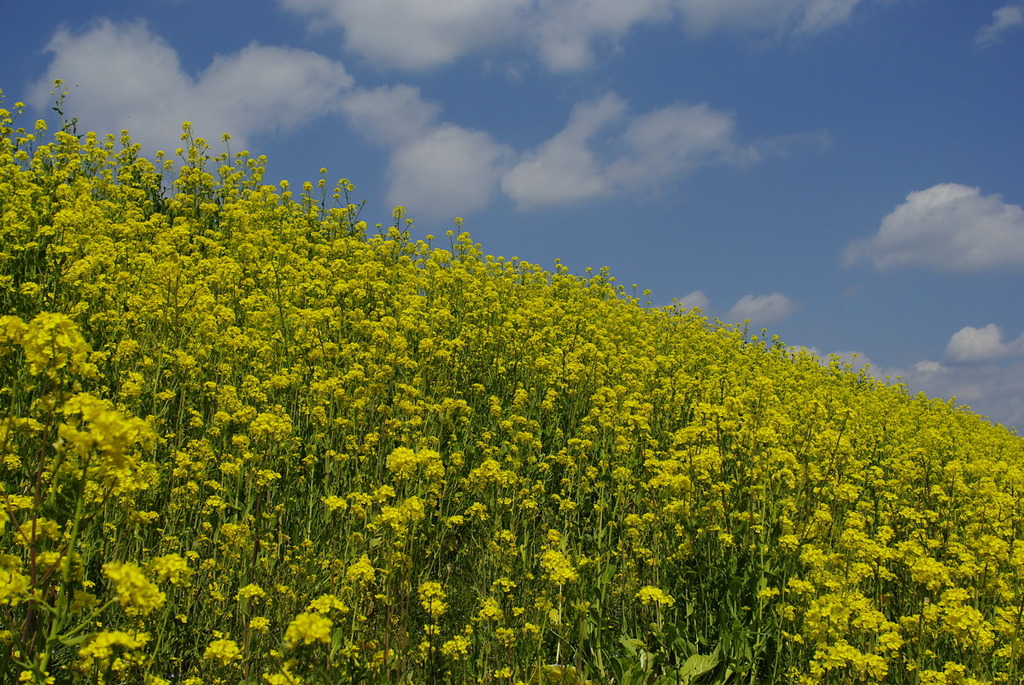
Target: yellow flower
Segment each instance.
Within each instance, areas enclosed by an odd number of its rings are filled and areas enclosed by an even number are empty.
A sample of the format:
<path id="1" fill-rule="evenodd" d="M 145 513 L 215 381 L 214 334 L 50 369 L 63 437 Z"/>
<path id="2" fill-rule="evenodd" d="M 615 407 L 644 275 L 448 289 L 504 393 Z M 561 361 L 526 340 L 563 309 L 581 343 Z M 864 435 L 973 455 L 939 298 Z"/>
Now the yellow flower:
<path id="1" fill-rule="evenodd" d="M 457 635 L 451 640 L 445 642 L 441 647 L 441 652 L 446 655 L 455 659 L 460 659 L 464 657 L 468 654 L 468 649 L 471 643 L 469 639 L 462 635 Z"/>
<path id="2" fill-rule="evenodd" d="M 309 644 L 315 642 L 330 643 L 333 623 L 330 619 L 316 613 L 302 612 L 288 626 L 285 636 L 285 642 L 290 647 L 295 647 L 298 643 Z"/>
<path id="3" fill-rule="evenodd" d="M 250 599 L 255 597 L 260 598 L 265 597 L 266 593 L 258 584 L 249 584 L 239 589 L 236 595 L 236 599 Z"/>
<path id="4" fill-rule="evenodd" d="M 135 417 L 128 417 L 113 408 L 110 402 L 86 393 L 79 393 L 66 402 L 61 411 L 72 423 L 61 423 L 57 432 L 63 440 L 71 444 L 82 457 L 87 457 L 92 450 L 98 450 L 104 459 L 99 466 L 107 470 L 122 469 L 133 465 L 125 452 L 138 443 L 149 444 L 156 437 L 146 420 Z M 80 415 L 87 428 L 82 430 L 77 420 Z"/>
<path id="5" fill-rule="evenodd" d="M 147 615 L 154 610 L 162 607 L 167 597 L 144 576 L 142 572 L 135 564 L 127 563 L 109 562 L 102 567 L 104 573 L 110 580 L 114 582 L 119 603 L 125 607 L 127 613 Z"/>
<path id="6" fill-rule="evenodd" d="M 670 606 L 674 605 L 675 601 L 672 597 L 660 589 L 654 586 L 644 586 L 636 595 L 640 600 L 642 604 L 648 604 L 655 603 L 666 606 Z"/>
<path id="7" fill-rule="evenodd" d="M 97 606 L 99 602 L 97 597 L 91 593 L 81 590 L 75 590 L 73 596 L 70 609 L 73 613 L 77 613 L 90 610 Z"/>
<path id="8" fill-rule="evenodd" d="M 83 376 L 96 376 L 96 367 L 87 360 L 92 349 L 83 338 L 74 322 L 64 314 L 56 313 L 40 313 L 27 324 L 15 316 L 0 316 L 0 345 L 9 340 L 21 344 L 31 374 L 37 375 L 45 371 L 51 377 L 55 375 L 56 370 L 69 367 L 72 373 Z"/>
<path id="9" fill-rule="evenodd" d="M 327 507 L 329 511 L 335 511 L 340 509 L 343 513 L 348 508 L 348 504 L 345 498 L 337 496 L 331 496 L 327 497 L 323 497 L 322 500 Z"/>
<path id="10" fill-rule="evenodd" d="M 319 597 L 311 602 L 307 608 L 307 611 L 311 611 L 323 614 L 331 611 L 332 609 L 347 613 L 350 609 L 339 598 L 334 595 L 327 594 Z"/>
<path id="11" fill-rule="evenodd" d="M 79 655 L 87 669 L 96 661 L 108 666 L 116 647 L 130 650 L 139 649 L 149 642 L 150 637 L 147 633 L 132 631 L 102 631 L 94 635 L 79 651 Z"/>
<path id="12" fill-rule="evenodd" d="M 299 676 L 290 672 L 290 667 L 286 664 L 281 671 L 275 674 L 264 674 L 263 679 L 270 685 L 303 685 L 304 680 Z"/>
<path id="13" fill-rule="evenodd" d="M 188 565 L 187 561 L 179 555 L 173 553 L 162 556 L 153 558 L 150 562 L 148 567 L 151 573 L 155 573 L 158 580 L 169 582 L 173 585 L 187 585 L 194 572 Z"/>
<path id="14" fill-rule="evenodd" d="M 375 577 L 375 569 L 369 560 L 368 556 L 364 554 L 358 561 L 349 566 L 346 572 L 346 579 L 350 582 L 356 582 L 361 585 L 365 585 L 373 582 Z"/>
<path id="15" fill-rule="evenodd" d="M 398 447 L 389 454 L 386 460 L 386 467 L 400 480 L 407 479 L 414 474 L 420 462 L 417 455 L 412 449 L 405 447 Z"/>
<path id="16" fill-rule="evenodd" d="M 249 627 L 253 630 L 264 632 L 269 628 L 270 622 L 266 617 L 253 617 L 249 622 Z"/>
<path id="17" fill-rule="evenodd" d="M 495 631 L 495 635 L 499 642 L 504 646 L 510 648 L 514 646 L 516 638 L 513 630 L 506 628 L 499 628 Z"/>
<path id="18" fill-rule="evenodd" d="M 240 660 L 242 656 L 240 648 L 235 641 L 227 639 L 219 639 L 211 642 L 208 646 L 203 655 L 204 659 L 212 659 L 220 661 L 221 665 L 226 665 L 235 660 Z"/>
<path id="19" fill-rule="evenodd" d="M 504 615 L 497 600 L 493 598 L 485 598 L 482 603 L 482 607 L 478 613 L 478 617 L 482 620 L 498 620 L 502 619 Z"/>
<path id="20" fill-rule="evenodd" d="M 279 413 L 261 413 L 252 421 L 249 427 L 250 432 L 255 436 L 264 438 L 268 440 L 280 440 L 290 435 L 293 429 L 293 425 L 290 417 L 282 411 Z"/>
<path id="21" fill-rule="evenodd" d="M 578 573 L 567 556 L 561 552 L 556 550 L 546 550 L 541 557 L 541 565 L 544 569 L 548 578 L 558 585 L 562 585 L 568 582 L 572 582 L 578 580 Z"/>
<path id="22" fill-rule="evenodd" d="M 428 581 L 421 584 L 418 591 L 419 596 L 421 603 L 424 608 L 431 616 L 435 620 L 443 614 L 447 608 L 447 604 L 444 602 L 446 595 L 441 584 L 437 582 Z"/>

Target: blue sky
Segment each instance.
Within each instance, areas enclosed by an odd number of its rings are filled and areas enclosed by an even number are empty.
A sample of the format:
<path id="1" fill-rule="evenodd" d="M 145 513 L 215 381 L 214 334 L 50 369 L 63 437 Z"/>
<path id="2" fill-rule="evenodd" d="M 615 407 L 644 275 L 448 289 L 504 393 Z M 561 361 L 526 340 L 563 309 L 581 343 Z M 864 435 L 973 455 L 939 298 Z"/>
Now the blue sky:
<path id="1" fill-rule="evenodd" d="M 620 284 L 651 290 L 654 305 L 680 300 L 728 323 L 747 319 L 793 345 L 868 361 L 874 374 L 902 378 L 912 391 L 956 400 L 1009 427 L 1024 425 L 1024 1 L 999 0 L 255 0 L 232 2 L 145 0 L 95 2 L 0 0 L 0 84 L 8 107 L 18 100 L 29 104 L 29 120 L 52 116 L 52 80 L 61 77 L 70 90 L 66 108 L 82 128 L 107 133 L 127 128 L 148 151 L 177 148 L 181 120 L 212 141 L 230 131 L 233 149 L 269 155 L 268 180 L 315 180 L 321 167 L 356 184 L 367 221 L 387 224 L 396 203 L 410 209 L 417 235 L 445 233 L 457 215 L 488 254 L 521 258 L 550 268 L 558 257 L 575 272 L 608 266 Z"/>

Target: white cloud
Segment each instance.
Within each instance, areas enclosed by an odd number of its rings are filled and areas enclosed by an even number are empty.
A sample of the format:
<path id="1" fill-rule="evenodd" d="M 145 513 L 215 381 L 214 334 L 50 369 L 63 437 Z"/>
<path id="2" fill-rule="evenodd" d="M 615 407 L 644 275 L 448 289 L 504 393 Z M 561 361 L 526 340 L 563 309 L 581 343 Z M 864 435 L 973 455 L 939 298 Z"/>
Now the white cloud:
<path id="1" fill-rule="evenodd" d="M 678 305 L 686 309 L 699 308 L 703 310 L 707 308 L 709 304 L 709 300 L 703 291 L 697 290 L 677 299 Z"/>
<path id="2" fill-rule="evenodd" d="M 101 133 L 117 133 L 127 127 L 139 142 L 176 143 L 182 120 L 187 118 L 180 95 L 194 87 L 191 79 L 182 71 L 177 54 L 164 40 L 151 34 L 142 22 L 116 26 L 106 19 L 77 36 L 62 28 L 55 33 L 45 49 L 54 56 L 47 71 L 29 90 L 28 101 L 41 111 L 50 103 L 53 80 L 61 78 L 69 89 L 69 102 L 83 127 L 96 129 Z"/>
<path id="3" fill-rule="evenodd" d="M 788 143 L 745 146 L 737 144 L 733 117 L 704 105 L 675 104 L 641 114 L 630 114 L 628 103 L 613 93 L 575 106 L 562 130 L 532 150 L 518 153 L 484 133 L 441 122 L 441 108 L 423 100 L 418 89 L 401 85 L 370 90 L 355 88 L 342 98 L 341 107 L 353 128 L 374 141 L 391 148 L 389 200 L 398 204 L 415 204 L 433 214 L 464 213 L 483 208 L 499 188 L 522 209 L 577 203 L 621 191 L 654 193 L 701 165 L 717 163 L 747 164 L 769 154 L 779 154 L 791 147 Z"/>
<path id="4" fill-rule="evenodd" d="M 927 397 L 945 400 L 955 397 L 958 405 L 966 405 L 976 412 L 1008 427 L 1024 428 L 1024 361 L 1013 361 L 1013 354 L 1024 354 L 1024 334 L 1012 343 L 1003 343 L 998 328 L 992 325 L 980 329 L 965 328 L 953 336 L 946 353 L 948 364 L 933 360 L 923 359 L 907 367 L 880 367 L 862 352 L 838 351 L 823 356 L 815 347 L 789 347 L 791 352 L 806 351 L 816 356 L 825 364 L 833 357 L 851 364 L 855 370 L 866 369 L 871 376 L 880 381 L 890 383 L 902 382 L 912 396 L 923 391 Z M 969 359 L 953 358 L 960 353 L 977 355 Z M 961 349 L 950 355 L 950 347 Z"/>
<path id="5" fill-rule="evenodd" d="M 231 133 L 235 150 L 246 146 L 246 138 L 254 134 L 295 127 L 323 114 L 344 114 L 352 127 L 366 137 L 391 148 L 389 201 L 414 207 L 419 215 L 452 215 L 481 208 L 494 196 L 508 150 L 485 134 L 438 122 L 440 107 L 423 100 L 417 88 L 401 85 L 371 89 L 353 88 L 353 80 L 341 64 L 309 51 L 253 44 L 232 55 L 219 55 L 195 79 L 184 72 L 174 49 L 140 22 L 120 25 L 104 20 L 80 35 L 62 29 L 56 33 L 47 49 L 55 55 L 45 76 L 33 87 L 30 100 L 41 109 L 51 102 L 52 79 L 62 78 L 70 89 L 68 108 L 80 119 L 81 126 L 105 133 L 130 128 L 134 140 L 147 147 L 172 150 L 180 145 L 181 121 L 191 120 L 195 134 L 215 143 L 223 132 Z"/>
<path id="6" fill-rule="evenodd" d="M 238 129 L 243 134 L 280 129 L 293 129 L 319 116 L 337 111 L 341 101 L 340 95 L 353 84 L 353 80 L 341 65 L 315 53 L 297 49 L 253 44 L 230 56 L 216 56 L 213 62 L 198 78 L 193 89 L 185 94 L 192 109 L 202 111 L 202 103 L 207 104 L 225 130 Z"/>
<path id="7" fill-rule="evenodd" d="M 906 368 L 889 368 L 872 373 L 877 378 L 898 379 L 905 384 L 911 393 L 923 392 L 929 397 L 943 399 L 956 398 L 957 404 L 968 406 L 974 411 L 1008 427 L 1024 428 L 1024 362 L 991 361 L 967 365 L 948 365 L 932 360 L 922 360 Z"/>
<path id="8" fill-rule="evenodd" d="M 404 84 L 373 89 L 356 89 L 343 99 L 342 108 L 353 128 L 374 142 L 386 144 L 398 144 L 410 142 L 424 135 L 434 127 L 441 110 L 440 106 L 422 100 L 419 89 Z"/>
<path id="9" fill-rule="evenodd" d="M 561 0 L 537 3 L 538 11 L 524 25 L 527 35 L 536 46 L 541 62 L 551 71 L 575 71 L 588 67 L 593 59 L 593 43 L 601 39 L 614 41 L 638 24 L 672 20 L 671 0 L 633 0 L 626 2 L 619 0 Z"/>
<path id="10" fill-rule="evenodd" d="M 626 101 L 611 93 L 599 100 L 576 105 L 564 129 L 533 150 L 524 154 L 518 163 L 503 176 L 502 189 L 522 208 L 577 202 L 601 196 L 615 189 L 652 191 L 672 181 L 675 177 L 700 165 L 718 162 L 741 163 L 757 159 L 756 150 L 741 147 L 734 140 L 735 123 L 730 115 L 713 110 L 705 104 L 689 105 L 679 103 L 638 115 L 629 115 Z"/>
<path id="11" fill-rule="evenodd" d="M 393 205 L 404 205 L 415 216 L 435 218 L 452 217 L 481 209 L 488 204 L 497 191 L 500 178 L 512 151 L 484 132 L 471 130 L 441 121 L 440 105 L 423 100 L 419 89 L 404 84 L 373 89 L 355 88 L 343 98 L 341 108 L 353 128 L 372 141 L 390 148 L 388 202 Z"/>
<path id="12" fill-rule="evenodd" d="M 628 187 L 647 186 L 661 179 L 669 179 L 673 176 L 707 162 L 719 160 L 740 163 L 753 160 L 758 155 L 755 151 L 742 149 L 734 141 L 735 122 L 730 115 L 713 110 L 705 104 L 694 105 L 676 104 L 634 117 L 621 138 L 625 148 L 623 156 L 609 166 L 609 176 L 615 184 L 624 184 Z"/>
<path id="13" fill-rule="evenodd" d="M 914 370 L 919 373 L 926 375 L 941 372 L 945 370 L 941 363 L 929 360 L 922 360 L 914 364 Z"/>
<path id="14" fill-rule="evenodd" d="M 928 397 L 945 400 L 955 397 L 958 405 L 966 405 L 976 412 L 1008 427 L 1024 428 L 1024 362 L 1012 363 L 993 361 L 968 365 L 952 363 L 948 365 L 937 361 L 924 359 L 905 368 L 876 366 L 864 353 L 849 351 L 836 351 L 824 356 L 816 347 L 793 346 L 788 349 L 793 353 L 805 351 L 817 357 L 822 364 L 828 364 L 833 357 L 848 363 L 856 370 L 866 370 L 873 378 L 886 383 L 902 383 L 912 396 L 922 392 Z"/>
<path id="15" fill-rule="evenodd" d="M 307 17 L 312 28 L 323 31 L 341 28 L 345 46 L 379 66 L 418 70 L 442 67 L 469 53 L 489 51 L 504 45 L 525 45 L 535 52 L 540 62 L 551 71 L 574 71 L 588 67 L 593 61 L 595 44 L 613 44 L 636 26 L 647 23 L 679 23 L 691 36 L 724 31 L 761 34 L 814 33 L 828 30 L 845 23 L 861 0 L 628 0 L 450 0 L 443 2 L 416 0 L 278 0 L 282 8 Z"/>
<path id="16" fill-rule="evenodd" d="M 627 102 L 613 94 L 575 106 L 562 130 L 536 148 L 519 154 L 485 134 L 442 122 L 440 107 L 424 101 L 417 89 L 407 86 L 393 86 L 370 90 L 354 88 L 342 100 L 341 108 L 354 128 L 372 140 L 391 148 L 389 201 L 439 216 L 453 212 L 464 213 L 483 208 L 499 188 L 521 208 L 582 202 L 618 190 L 654 191 L 699 165 L 717 162 L 744 163 L 760 156 L 754 148 L 743 148 L 733 141 L 735 126 L 732 117 L 703 105 L 676 104 L 638 115 L 629 114 Z"/>
<path id="17" fill-rule="evenodd" d="M 592 63 L 594 42 L 616 40 L 639 24 L 678 21 L 689 35 L 701 35 L 723 30 L 750 33 L 815 33 L 831 29 L 847 21 L 860 0 L 633 0 L 627 3 L 620 0 L 560 0 L 535 3 L 539 11 L 533 15 L 528 34 L 537 46 L 541 62 L 551 71 L 569 71 L 583 69 Z"/>
<path id="18" fill-rule="evenodd" d="M 979 271 L 1024 264 L 1024 210 L 1021 206 L 1004 202 L 999 195 L 982 196 L 979 189 L 953 183 L 944 183 L 908 195 L 905 201 L 883 219 L 879 231 L 873 238 L 848 245 L 844 253 L 844 264 L 850 265 L 863 259 L 869 259 L 876 269 L 915 266 L 946 271 Z"/>
<path id="19" fill-rule="evenodd" d="M 281 7 L 310 17 L 310 25 L 316 29 L 344 28 L 344 45 L 379 65 L 414 70 L 445 66 L 464 54 L 483 49 L 508 38 L 509 29 L 519 32 L 523 19 L 522 13 L 530 8 L 531 0 L 446 0 L 442 2 L 426 0 L 280 0 Z"/>
<path id="20" fill-rule="evenodd" d="M 1003 332 L 996 324 L 989 324 L 981 328 L 965 326 L 952 336 L 947 345 L 945 355 L 951 362 L 970 363 L 993 361 L 1024 352 L 1024 334 L 1010 342 L 1003 342 Z"/>
<path id="21" fill-rule="evenodd" d="M 846 22 L 860 0 L 677 0 L 679 10 L 682 15 L 684 26 L 689 33 L 700 35 L 722 30 L 749 33 L 769 33 L 780 34 L 790 31 L 801 33 L 811 33 L 825 31 Z"/>
<path id="22" fill-rule="evenodd" d="M 795 15 L 797 18 L 795 31 L 803 33 L 814 33 L 821 32 L 831 29 L 848 21 L 855 7 L 859 4 L 860 0 L 813 0 L 802 4 Z"/>
<path id="23" fill-rule="evenodd" d="M 975 43 L 980 46 L 988 46 L 1000 42 L 1007 31 L 1024 26 L 1024 7 L 1016 4 L 1008 4 L 992 12 L 992 22 L 981 29 L 976 36 Z"/>
<path id="24" fill-rule="evenodd" d="M 246 137 L 259 132 L 295 127 L 338 107 L 341 95 L 353 82 L 341 64 L 309 51 L 252 44 L 233 55 L 219 56 L 196 79 L 184 72 L 174 49 L 140 22 L 119 25 L 104 19 L 82 33 L 76 35 L 65 29 L 57 30 L 46 49 L 54 55 L 46 74 L 30 88 L 28 100 L 37 108 L 44 109 L 52 102 L 52 80 L 62 79 L 69 90 L 68 108 L 80 119 L 81 126 L 102 133 L 117 133 L 128 128 L 134 140 L 148 147 L 170 149 L 178 146 L 182 120 L 192 121 L 195 134 L 214 142 L 224 133 L 232 133 L 238 147 L 244 147 Z"/>
<path id="25" fill-rule="evenodd" d="M 488 134 L 451 125 L 442 125 L 420 138 L 394 149 L 391 159 L 391 181 L 388 197 L 390 204 L 410 206 L 416 216 L 451 217 L 481 209 L 491 200 L 497 189 L 503 158 L 509 154 L 509 149 L 495 142 Z"/>
<path id="26" fill-rule="evenodd" d="M 625 119 L 626 103 L 615 95 L 607 95 L 599 101 L 577 105 L 572 112 L 565 128 L 534 151 L 525 154 L 520 162 L 506 173 L 502 181 L 502 189 L 523 208 L 552 204 L 566 204 L 595 197 L 610 190 L 609 180 L 605 171 L 588 144 L 591 139 L 604 129 Z"/>
<path id="27" fill-rule="evenodd" d="M 729 321 L 739 321 L 748 320 L 758 325 L 772 322 L 787 318 L 797 310 L 799 305 L 786 296 L 780 293 L 775 293 L 768 295 L 745 295 L 729 310 L 728 317 Z"/>
<path id="28" fill-rule="evenodd" d="M 442 121 L 440 106 L 423 99 L 419 89 L 404 84 L 359 89 L 341 64 L 309 51 L 252 44 L 233 54 L 215 56 L 207 68 L 194 76 L 183 70 L 176 51 L 141 22 L 116 24 L 104 19 L 82 33 L 58 30 L 47 49 L 54 55 L 46 75 L 35 84 L 30 99 L 40 110 L 50 103 L 53 78 L 61 78 L 70 86 L 68 108 L 80 118 L 82 127 L 115 134 L 126 127 L 145 148 L 172 150 L 180 145 L 181 121 L 192 121 L 194 134 L 215 144 L 223 132 L 232 133 L 234 149 L 244 148 L 254 134 L 296 127 L 324 114 L 342 114 L 355 131 L 390 150 L 388 199 L 428 215 L 461 214 L 484 208 L 500 188 L 522 208 L 585 201 L 616 190 L 656 192 L 682 174 L 709 163 L 748 163 L 791 146 L 780 138 L 742 147 L 737 143 L 733 116 L 704 105 L 674 104 L 647 112 L 630 113 L 628 103 L 613 94 L 575 106 L 564 129 L 532 150 L 519 154 L 485 134 Z M 624 8 L 605 0 L 573 0 L 592 24 L 610 30 L 664 10 L 666 0 L 653 0 Z M 289 0 L 289 6 L 324 12 L 346 5 L 322 0 Z M 430 15 L 439 22 L 455 21 L 446 8 Z M 568 5 L 544 5 L 544 12 L 568 12 Z M 465 0 L 478 13 L 486 13 L 484 6 Z M 424 4 L 416 11 L 429 14 L 434 11 Z"/>

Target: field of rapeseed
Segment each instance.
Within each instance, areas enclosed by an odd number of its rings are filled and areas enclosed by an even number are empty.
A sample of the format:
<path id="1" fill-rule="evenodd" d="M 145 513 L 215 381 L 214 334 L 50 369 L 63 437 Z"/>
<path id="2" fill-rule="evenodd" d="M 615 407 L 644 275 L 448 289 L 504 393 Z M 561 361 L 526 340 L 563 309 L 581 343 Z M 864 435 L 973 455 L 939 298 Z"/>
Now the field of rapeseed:
<path id="1" fill-rule="evenodd" d="M 1024 441 L 963 409 L 895 387 L 675 307 L 655 309 L 616 284 L 606 270 L 579 275 L 485 255 L 465 234 L 414 241 L 400 207 L 390 228 L 367 229 L 347 182 L 267 185 L 262 160 L 244 153 L 214 155 L 187 127 L 174 159 L 145 160 L 129 139 L 17 127 L 17 106 L 0 113 L 0 675 L 4 682 L 188 684 L 213 683 L 618 683 L 1019 684 L 1024 676 L 1024 509 Z"/>

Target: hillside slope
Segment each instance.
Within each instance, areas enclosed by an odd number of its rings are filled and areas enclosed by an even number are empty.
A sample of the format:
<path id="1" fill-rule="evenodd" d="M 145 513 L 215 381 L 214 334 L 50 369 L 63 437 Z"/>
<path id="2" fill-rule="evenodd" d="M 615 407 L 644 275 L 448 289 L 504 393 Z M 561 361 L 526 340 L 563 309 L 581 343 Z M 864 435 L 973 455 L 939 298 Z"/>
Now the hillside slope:
<path id="1" fill-rule="evenodd" d="M 6 110 L 0 113 L 0 447 L 4 506 L 0 510 L 0 670 L 34 681 L 183 683 L 302 682 L 1017 683 L 1022 672 L 1024 442 L 955 406 L 904 391 L 686 311 L 645 307 L 603 271 L 583 276 L 488 256 L 465 234 L 414 242 L 402 212 L 375 235 L 359 218 L 350 183 L 264 186 L 261 161 L 243 154 L 214 156 L 186 130 L 174 182 L 169 161 L 142 159 L 130 140 L 17 130 Z"/>

